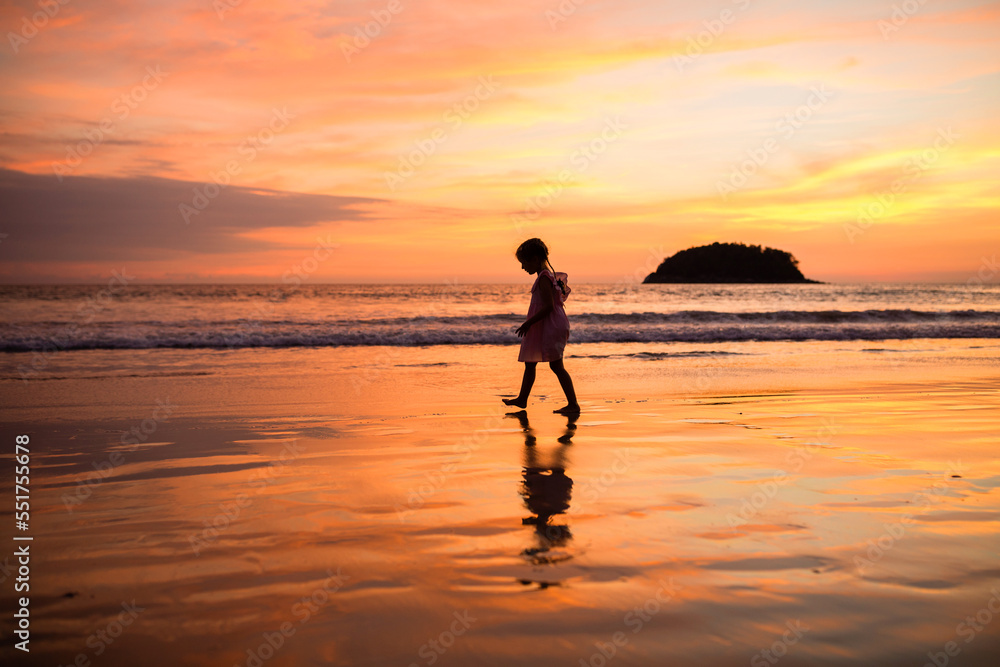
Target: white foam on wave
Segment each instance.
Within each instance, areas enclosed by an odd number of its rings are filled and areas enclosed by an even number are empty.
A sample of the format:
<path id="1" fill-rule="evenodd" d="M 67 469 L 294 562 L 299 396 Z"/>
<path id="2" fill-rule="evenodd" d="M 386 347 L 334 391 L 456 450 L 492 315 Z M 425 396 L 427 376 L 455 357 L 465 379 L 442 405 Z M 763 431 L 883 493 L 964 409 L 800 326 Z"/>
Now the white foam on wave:
<path id="1" fill-rule="evenodd" d="M 73 327 L 57 323 L 36 324 L 32 327 L 0 325 L 0 351 L 12 352 L 94 349 L 202 348 L 366 346 L 494 345 L 517 344 L 519 340 L 510 329 L 522 320 L 516 316 L 492 315 L 479 317 L 439 318 L 397 318 L 382 320 L 314 322 L 245 322 L 235 321 L 213 322 L 195 321 L 160 323 L 98 323 Z M 690 317 L 690 313 L 654 314 L 591 314 L 571 318 L 571 343 L 642 343 L 667 342 L 717 343 L 735 341 L 874 340 L 932 338 L 1000 338 L 1000 313 L 977 311 L 927 314 L 910 311 L 869 311 L 850 313 L 717 313 Z"/>

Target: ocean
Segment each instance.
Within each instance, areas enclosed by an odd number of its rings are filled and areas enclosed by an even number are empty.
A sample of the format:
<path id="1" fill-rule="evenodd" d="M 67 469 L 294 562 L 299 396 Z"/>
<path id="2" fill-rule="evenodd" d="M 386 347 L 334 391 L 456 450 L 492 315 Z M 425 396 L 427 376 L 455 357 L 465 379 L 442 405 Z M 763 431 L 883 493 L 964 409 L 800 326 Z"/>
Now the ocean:
<path id="1" fill-rule="evenodd" d="M 500 400 L 519 391 L 523 370 L 512 329 L 526 317 L 531 280 L 516 284 L 338 285 L 33 286 L 0 288 L 0 441 L 30 448 L 31 613 L 39 631 L 31 652 L 47 664 L 71 664 L 120 618 L 123 603 L 145 610 L 100 657 L 102 666 L 235 664 L 302 665 L 430 665 L 429 641 L 455 642 L 440 664 L 596 665 L 615 647 L 614 665 L 747 665 L 794 628 L 809 628 L 781 665 L 919 665 L 956 640 L 956 625 L 994 604 L 1000 536 L 1000 463 L 995 452 L 999 409 L 1000 287 L 949 284 L 653 285 L 573 284 L 567 307 L 572 330 L 566 355 L 582 413 L 553 414 L 566 400 L 555 374 L 540 368 L 526 410 L 515 411 Z M 1000 623 L 983 623 L 984 631 L 962 650 L 962 666 L 993 666 L 1000 651 Z M 441 635 L 466 613 L 474 622 L 460 638 Z M 15 497 L 15 475 L 0 479 L 0 494 Z M 13 615 L 0 628 L 12 635 Z"/>
<path id="2" fill-rule="evenodd" d="M 7 352 L 46 352 L 89 349 L 216 348 L 265 348 L 351 346 L 512 345 L 519 343 L 512 330 L 524 320 L 530 297 L 530 282 L 513 284 L 361 285 L 131 285 L 123 280 L 104 286 L 7 286 L 0 288 L 0 350 Z M 571 325 L 570 343 L 716 343 L 746 341 L 842 341 L 937 338 L 942 339 L 1000 339 L 1000 284 L 865 284 L 717 285 L 574 284 L 566 306 Z"/>

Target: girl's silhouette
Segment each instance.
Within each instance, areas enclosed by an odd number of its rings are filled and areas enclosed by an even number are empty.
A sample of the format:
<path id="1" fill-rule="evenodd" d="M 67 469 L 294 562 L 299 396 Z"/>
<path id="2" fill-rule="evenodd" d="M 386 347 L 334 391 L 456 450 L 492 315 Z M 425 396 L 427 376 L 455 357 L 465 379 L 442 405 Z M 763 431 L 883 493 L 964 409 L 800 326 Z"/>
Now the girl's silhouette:
<path id="1" fill-rule="evenodd" d="M 523 269 L 530 274 L 538 274 L 532 289 L 532 295 L 526 321 L 514 331 L 522 340 L 518 360 L 524 362 L 525 366 L 520 393 L 513 399 L 503 399 L 505 404 L 525 408 L 535 378 L 537 361 L 547 361 L 558 379 L 567 399 L 567 405 L 552 412 L 564 414 L 574 414 L 580 412 L 572 381 L 563 364 L 563 353 L 569 337 L 569 323 L 563 304 L 570 292 L 566 273 L 556 273 L 548 261 L 548 248 L 539 238 L 532 238 L 521 244 L 515 253 Z"/>

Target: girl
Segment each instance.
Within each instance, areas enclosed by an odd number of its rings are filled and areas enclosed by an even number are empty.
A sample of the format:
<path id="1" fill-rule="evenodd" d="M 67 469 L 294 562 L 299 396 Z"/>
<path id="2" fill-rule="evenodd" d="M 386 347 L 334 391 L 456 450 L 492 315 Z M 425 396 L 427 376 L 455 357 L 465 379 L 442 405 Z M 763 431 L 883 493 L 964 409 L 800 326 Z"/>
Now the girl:
<path id="1" fill-rule="evenodd" d="M 569 337 L 569 324 L 563 304 L 570 291 L 566 283 L 567 277 L 566 273 L 556 273 L 548 261 L 548 249 L 540 239 L 532 238 L 521 244 L 515 253 L 523 269 L 529 274 L 539 274 L 533 285 L 527 320 L 514 331 L 522 340 L 518 360 L 526 363 L 520 392 L 515 399 L 503 399 L 505 404 L 525 408 L 535 378 L 537 361 L 547 361 L 559 380 L 568 402 L 566 406 L 552 412 L 563 414 L 578 414 L 580 410 L 570 376 L 563 366 L 563 352 Z"/>

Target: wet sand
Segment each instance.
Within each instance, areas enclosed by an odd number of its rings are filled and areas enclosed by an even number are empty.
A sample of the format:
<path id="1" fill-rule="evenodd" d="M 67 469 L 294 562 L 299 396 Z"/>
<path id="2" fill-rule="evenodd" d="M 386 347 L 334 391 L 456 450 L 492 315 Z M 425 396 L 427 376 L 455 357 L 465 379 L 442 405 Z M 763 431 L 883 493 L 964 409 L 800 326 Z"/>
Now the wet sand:
<path id="1" fill-rule="evenodd" d="M 90 352 L 55 355 L 41 380 L 3 382 L 2 438 L 29 431 L 32 442 L 31 664 L 71 664 L 81 654 L 94 665 L 812 665 L 925 665 L 992 665 L 1000 650 L 1000 467 L 997 455 L 1000 392 L 995 341 L 923 341 L 868 343 L 732 344 L 705 355 L 702 345 L 572 345 L 567 361 L 585 409 L 577 421 L 550 413 L 562 400 L 555 377 L 542 366 L 529 410 L 519 414 L 499 402 L 518 388 L 520 370 L 506 347 Z M 10 579 L 3 585 L 4 609 L 13 609 Z M 3 494 L 14 495 L 9 474 L 0 481 Z M 5 375 L 24 360 L 8 354 Z M 13 620 L 5 612 L 1 627 L 9 639 Z M 7 641 L 2 658 L 22 658 Z"/>

